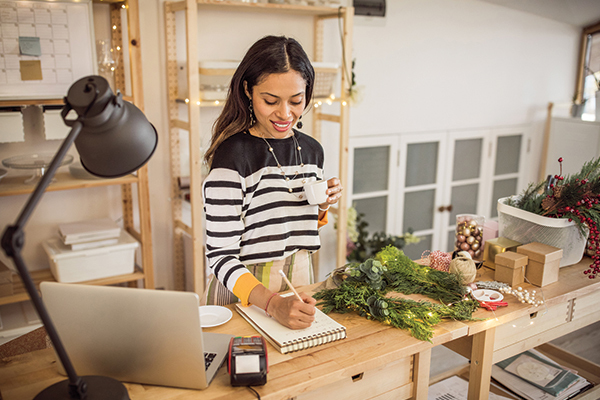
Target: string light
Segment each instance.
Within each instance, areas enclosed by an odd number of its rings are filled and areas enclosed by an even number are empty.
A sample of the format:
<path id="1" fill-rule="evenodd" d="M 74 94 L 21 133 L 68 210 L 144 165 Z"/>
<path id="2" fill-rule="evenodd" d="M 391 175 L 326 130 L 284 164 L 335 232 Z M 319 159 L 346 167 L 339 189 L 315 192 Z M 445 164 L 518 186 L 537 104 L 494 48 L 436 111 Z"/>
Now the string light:
<path id="1" fill-rule="evenodd" d="M 122 49 L 120 48 L 122 47 L 118 46 L 116 47 L 117 51 L 120 51 Z"/>
<path id="2" fill-rule="evenodd" d="M 202 101 L 198 101 L 197 100 L 196 105 L 200 106 L 201 102 Z"/>
<path id="3" fill-rule="evenodd" d="M 187 98 L 185 100 L 186 105 L 187 104 L 188 104 L 190 100 Z"/>
<path id="4" fill-rule="evenodd" d="M 346 100 L 345 102 L 344 100 L 342 103 L 342 106 L 346 106 L 347 104 Z"/>
<path id="5" fill-rule="evenodd" d="M 219 105 L 221 103 L 217 100 L 215 100 L 214 104 L 217 105 Z"/>
<path id="6" fill-rule="evenodd" d="M 112 29 L 115 30 L 117 29 L 117 26 L 115 25 L 113 25 Z"/>

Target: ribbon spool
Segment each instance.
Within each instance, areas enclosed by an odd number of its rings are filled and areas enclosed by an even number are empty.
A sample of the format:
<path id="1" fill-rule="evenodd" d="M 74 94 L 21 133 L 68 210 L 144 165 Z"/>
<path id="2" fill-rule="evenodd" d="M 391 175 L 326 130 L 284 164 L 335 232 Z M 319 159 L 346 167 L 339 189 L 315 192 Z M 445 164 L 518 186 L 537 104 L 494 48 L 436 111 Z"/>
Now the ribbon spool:
<path id="1" fill-rule="evenodd" d="M 452 273 L 459 274 L 460 278 L 463 285 L 467 285 L 475 280 L 477 272 L 476 266 L 475 262 L 471 258 L 460 256 L 453 259 L 450 263 L 449 268 L 449 272 Z"/>
<path id="2" fill-rule="evenodd" d="M 428 262 L 430 267 L 437 270 L 445 272 L 449 272 L 450 265 L 452 258 L 452 254 L 437 250 L 432 252 L 427 249 L 422 255 L 421 259 Z M 428 251 L 430 254 L 427 255 Z"/>

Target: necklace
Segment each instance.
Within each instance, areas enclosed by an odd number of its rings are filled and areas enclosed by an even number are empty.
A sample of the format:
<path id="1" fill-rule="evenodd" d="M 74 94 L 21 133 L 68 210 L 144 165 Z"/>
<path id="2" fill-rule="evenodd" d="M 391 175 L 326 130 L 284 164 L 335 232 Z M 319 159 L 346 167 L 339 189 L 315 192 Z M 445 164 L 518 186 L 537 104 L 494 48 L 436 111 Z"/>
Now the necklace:
<path id="1" fill-rule="evenodd" d="M 286 174 L 274 151 L 273 147 L 269 143 L 261 132 L 259 132 L 261 138 L 267 145 L 269 151 L 273 156 L 282 176 L 284 176 L 288 190 L 292 194 L 293 190 L 289 185 L 290 180 L 293 180 L 299 175 L 299 171 L 297 169 L 291 179 Z M 295 162 L 300 168 L 304 167 L 301 152 L 301 147 L 298 142 L 293 132 L 291 135 L 294 142 L 295 150 Z M 306 183 L 306 178 L 302 178 L 302 184 Z M 271 136 L 276 139 L 272 134 Z M 298 164 L 298 160 L 300 161 Z"/>

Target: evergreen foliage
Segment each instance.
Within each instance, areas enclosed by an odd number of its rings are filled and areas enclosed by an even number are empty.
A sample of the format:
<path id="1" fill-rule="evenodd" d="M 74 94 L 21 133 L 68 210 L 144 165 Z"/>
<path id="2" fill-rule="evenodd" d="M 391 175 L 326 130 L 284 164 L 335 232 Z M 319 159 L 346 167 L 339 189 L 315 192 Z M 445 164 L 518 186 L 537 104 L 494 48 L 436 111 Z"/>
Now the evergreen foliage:
<path id="1" fill-rule="evenodd" d="M 413 262 L 399 249 L 393 246 L 387 246 L 374 257 L 362 263 L 348 264 L 343 273 L 346 278 L 338 288 L 323 290 L 314 295 L 325 313 L 334 312 L 342 313 L 355 312 L 364 317 L 382 322 L 401 329 L 406 329 L 417 339 L 430 341 L 433 334 L 433 327 L 443 319 L 472 320 L 472 313 L 478 308 L 478 303 L 465 297 L 465 289 L 461 284 L 457 275 L 433 269 Z M 390 292 L 398 292 L 406 294 L 423 294 L 442 303 L 436 304 L 425 301 L 418 301 L 385 295 Z"/>

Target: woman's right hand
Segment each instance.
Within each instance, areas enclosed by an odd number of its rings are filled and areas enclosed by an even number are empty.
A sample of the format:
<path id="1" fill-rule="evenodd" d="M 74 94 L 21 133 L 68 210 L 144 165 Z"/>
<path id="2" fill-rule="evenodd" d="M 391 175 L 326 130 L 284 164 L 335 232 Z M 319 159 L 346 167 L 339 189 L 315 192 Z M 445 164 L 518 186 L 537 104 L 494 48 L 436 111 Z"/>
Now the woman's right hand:
<path id="1" fill-rule="evenodd" d="M 296 296 L 288 296 L 284 297 L 277 295 L 269 302 L 267 312 L 281 324 L 292 329 L 301 329 L 308 328 L 314 320 L 316 300 L 302 291 L 299 296 L 304 300 L 300 301 Z"/>

